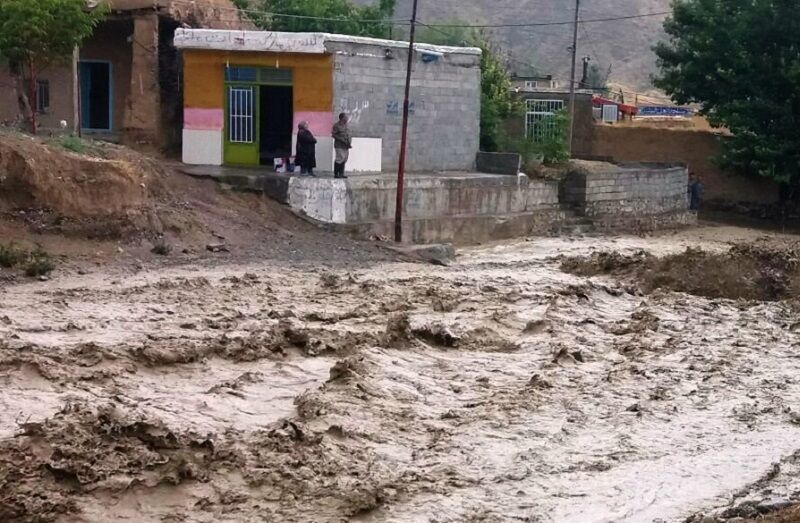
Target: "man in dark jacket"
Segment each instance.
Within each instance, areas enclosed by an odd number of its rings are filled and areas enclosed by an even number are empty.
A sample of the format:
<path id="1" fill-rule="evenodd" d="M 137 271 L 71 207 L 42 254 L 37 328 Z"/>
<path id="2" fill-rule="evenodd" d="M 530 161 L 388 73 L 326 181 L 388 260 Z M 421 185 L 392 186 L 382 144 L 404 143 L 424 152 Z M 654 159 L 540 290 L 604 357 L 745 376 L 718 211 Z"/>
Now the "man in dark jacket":
<path id="1" fill-rule="evenodd" d="M 702 203 L 703 195 L 703 188 L 702 184 L 697 176 L 694 172 L 691 172 L 689 176 L 688 194 L 689 204 L 689 209 L 693 211 L 699 211 Z"/>
<path id="2" fill-rule="evenodd" d="M 308 122 L 302 121 L 298 127 L 298 131 L 295 164 L 301 168 L 301 175 L 306 175 L 315 177 L 313 170 L 316 166 L 316 159 L 315 148 L 317 141 L 311 132 L 308 127 Z"/>
<path id="3" fill-rule="evenodd" d="M 332 133 L 334 140 L 335 157 L 334 170 L 334 178 L 347 178 L 345 175 L 345 165 L 349 157 L 349 151 L 352 147 L 352 138 L 348 126 L 348 118 L 346 113 L 340 113 L 338 122 L 333 126 Z"/>

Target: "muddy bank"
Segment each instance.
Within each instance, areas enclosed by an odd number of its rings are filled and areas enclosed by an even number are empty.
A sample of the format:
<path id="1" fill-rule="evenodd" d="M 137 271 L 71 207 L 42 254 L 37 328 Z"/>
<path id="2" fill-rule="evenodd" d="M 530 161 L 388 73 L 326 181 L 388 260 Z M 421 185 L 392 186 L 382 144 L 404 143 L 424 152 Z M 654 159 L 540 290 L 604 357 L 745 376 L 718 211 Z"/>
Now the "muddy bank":
<path id="1" fill-rule="evenodd" d="M 115 269 L 122 267 L 135 272 L 143 269 L 188 264 L 242 263 L 257 260 L 278 260 L 340 267 L 395 260 L 399 257 L 375 243 L 361 242 L 327 231 L 296 216 L 287 208 L 260 195 L 237 193 L 222 189 L 214 181 L 193 179 L 177 171 L 168 160 L 143 154 L 119 145 L 69 138 L 40 139 L 0 128 L 0 248 L 13 244 L 28 250 L 41 248 L 60 260 L 59 266 L 84 272 L 95 271 L 97 265 Z M 0 282 L 16 275 L 0 268 Z"/>
<path id="2" fill-rule="evenodd" d="M 644 292 L 651 293 L 659 289 L 683 292 L 703 297 L 768 301 L 796 298 L 800 295 L 800 244 L 745 244 L 732 246 L 725 252 L 711 252 L 698 248 L 688 248 L 683 252 L 657 257 L 644 250 L 630 254 L 608 251 L 595 253 L 588 257 L 568 257 L 562 261 L 561 268 L 566 272 L 582 276 L 611 275 L 636 282 Z"/>
<path id="3" fill-rule="evenodd" d="M 778 497 L 796 503 L 800 388 L 795 309 L 789 301 L 730 301 L 671 292 L 642 292 L 635 270 L 686 251 L 731 256 L 715 231 L 653 238 L 545 239 L 466 250 L 448 267 L 378 261 L 319 270 L 284 261 L 147 269 L 125 275 L 103 272 L 4 286 L 0 295 L 0 520 L 86 522 L 126 519 L 145 522 L 288 521 L 306 522 L 507 521 L 597 522 L 684 521 L 694 516 L 722 518 L 726 511 Z M 619 276 L 600 280 L 561 271 L 558 255 L 591 262 L 594 247 L 621 257 L 601 273 Z M 775 267 L 792 267 L 788 256 Z M 757 268 L 767 263 L 753 253 Z"/>

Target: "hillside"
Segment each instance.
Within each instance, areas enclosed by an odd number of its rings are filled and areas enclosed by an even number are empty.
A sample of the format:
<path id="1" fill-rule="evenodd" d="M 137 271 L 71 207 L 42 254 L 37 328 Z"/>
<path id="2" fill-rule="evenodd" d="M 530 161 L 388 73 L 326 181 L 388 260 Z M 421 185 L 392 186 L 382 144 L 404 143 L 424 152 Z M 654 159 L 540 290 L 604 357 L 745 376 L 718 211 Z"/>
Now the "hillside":
<path id="1" fill-rule="evenodd" d="M 611 81 L 642 91 L 653 89 L 649 78 L 655 71 L 655 57 L 650 47 L 663 35 L 661 28 L 664 16 L 619 21 L 584 24 L 579 34 L 579 56 L 590 56 L 604 73 L 612 66 Z M 454 18 L 477 24 L 506 24 L 533 23 L 572 20 L 574 10 L 574 0 L 420 0 L 420 20 L 429 23 L 443 23 Z M 492 29 L 492 37 L 518 61 L 533 63 L 542 73 L 551 74 L 566 79 L 569 74 L 570 58 L 568 48 L 571 44 L 572 28 L 568 25 L 543 27 Z M 605 18 L 668 11 L 671 0 L 583 0 L 581 7 L 582 19 Z M 410 18 L 411 0 L 398 0 L 397 18 Z"/>

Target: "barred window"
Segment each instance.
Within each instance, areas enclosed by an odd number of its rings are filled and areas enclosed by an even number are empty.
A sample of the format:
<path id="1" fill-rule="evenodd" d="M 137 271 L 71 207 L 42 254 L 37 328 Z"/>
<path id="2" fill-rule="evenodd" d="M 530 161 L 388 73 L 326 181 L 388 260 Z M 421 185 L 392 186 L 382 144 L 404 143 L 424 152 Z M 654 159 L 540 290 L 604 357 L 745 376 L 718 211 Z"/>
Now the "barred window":
<path id="1" fill-rule="evenodd" d="M 255 138 L 254 117 L 254 88 L 250 87 L 229 87 L 229 141 L 232 143 L 253 143 Z"/>
<path id="2" fill-rule="evenodd" d="M 548 139 L 553 137 L 557 131 L 557 127 L 553 118 L 556 113 L 564 108 L 564 100 L 526 100 L 527 109 L 526 118 L 526 136 L 530 139 L 537 143 L 541 143 Z"/>

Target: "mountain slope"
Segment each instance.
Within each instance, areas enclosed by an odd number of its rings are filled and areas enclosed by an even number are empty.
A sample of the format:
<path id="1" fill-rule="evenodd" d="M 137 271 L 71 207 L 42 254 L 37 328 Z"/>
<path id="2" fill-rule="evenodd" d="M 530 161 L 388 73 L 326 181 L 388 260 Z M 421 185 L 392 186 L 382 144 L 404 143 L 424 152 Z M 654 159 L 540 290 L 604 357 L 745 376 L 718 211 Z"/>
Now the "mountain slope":
<path id="1" fill-rule="evenodd" d="M 610 80 L 638 90 L 652 90 L 650 78 L 655 71 L 655 56 L 650 47 L 664 35 L 661 28 L 665 16 L 657 16 L 609 22 L 582 24 L 579 34 L 578 57 L 587 56 L 605 73 L 611 65 L 612 70 Z M 473 24 L 511 24 L 568 21 L 574 17 L 574 0 L 419 0 L 419 20 L 429 23 L 444 23 L 455 18 Z M 543 27 L 491 29 L 491 39 L 501 45 L 504 51 L 510 52 L 515 64 L 532 63 L 540 73 L 557 75 L 565 86 L 570 68 L 571 25 L 556 25 Z M 581 19 L 606 18 L 669 11 L 670 0 L 583 0 L 581 6 Z M 398 0 L 396 18 L 409 19 L 412 0 Z M 364 3 L 370 0 L 359 0 Z"/>

